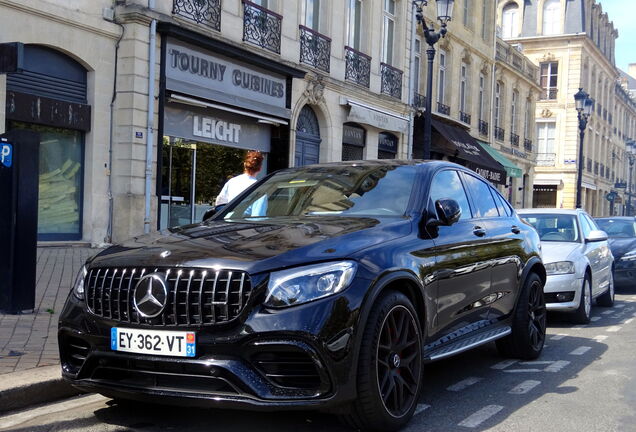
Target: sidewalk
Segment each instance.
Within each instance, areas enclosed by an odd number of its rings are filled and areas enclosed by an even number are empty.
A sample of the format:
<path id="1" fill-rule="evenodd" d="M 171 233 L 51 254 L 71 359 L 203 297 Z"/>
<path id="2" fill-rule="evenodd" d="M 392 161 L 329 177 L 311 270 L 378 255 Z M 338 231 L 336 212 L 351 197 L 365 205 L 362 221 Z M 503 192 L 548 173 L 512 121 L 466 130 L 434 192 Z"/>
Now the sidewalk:
<path id="1" fill-rule="evenodd" d="M 18 315 L 11 315 L 0 313 L 0 376 L 39 367 L 59 365 L 59 358 L 57 340 L 57 323 L 59 316 L 77 273 L 87 258 L 100 250 L 80 247 L 41 247 L 37 252 L 36 287 L 35 309 L 33 313 Z"/>

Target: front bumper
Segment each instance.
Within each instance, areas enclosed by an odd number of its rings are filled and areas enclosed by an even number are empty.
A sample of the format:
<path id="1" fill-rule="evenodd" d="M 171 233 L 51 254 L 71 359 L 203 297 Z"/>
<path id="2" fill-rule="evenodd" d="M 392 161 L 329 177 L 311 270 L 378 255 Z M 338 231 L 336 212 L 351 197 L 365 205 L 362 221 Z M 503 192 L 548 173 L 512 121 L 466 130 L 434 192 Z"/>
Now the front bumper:
<path id="1" fill-rule="evenodd" d="M 616 286 L 627 288 L 632 287 L 636 287 L 636 262 L 632 261 L 624 261 L 620 260 L 615 263 L 614 281 Z"/>
<path id="2" fill-rule="evenodd" d="M 564 275 L 551 275 L 547 276 L 544 292 L 546 297 L 546 309 L 553 311 L 571 311 L 575 310 L 579 307 L 581 296 L 583 282 L 583 278 L 579 278 L 574 274 L 566 274 Z M 568 299 L 565 301 L 557 301 L 556 294 L 561 294 Z"/>
<path id="3" fill-rule="evenodd" d="M 79 389 L 127 399 L 200 406 L 257 409 L 336 409 L 355 398 L 356 343 L 360 302 L 370 283 L 362 279 L 356 281 L 340 295 L 281 310 L 268 310 L 256 305 L 241 322 L 224 326 L 178 328 L 197 332 L 197 355 L 194 359 L 118 352 L 110 349 L 110 328 L 115 327 L 143 327 L 137 324 L 124 324 L 96 316 L 87 311 L 83 303 L 70 296 L 61 317 L 58 337 L 63 378 Z"/>

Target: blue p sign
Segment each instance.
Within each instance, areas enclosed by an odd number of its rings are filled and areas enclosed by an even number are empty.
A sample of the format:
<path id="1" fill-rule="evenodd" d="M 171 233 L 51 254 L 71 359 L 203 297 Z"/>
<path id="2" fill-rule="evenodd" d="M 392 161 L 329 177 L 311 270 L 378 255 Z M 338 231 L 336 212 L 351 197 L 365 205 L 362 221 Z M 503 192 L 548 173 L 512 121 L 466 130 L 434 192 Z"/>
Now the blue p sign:
<path id="1" fill-rule="evenodd" d="M 0 143 L 1 144 L 0 151 L 0 163 L 6 167 L 11 167 L 12 165 L 12 146 L 11 144 L 4 142 L 6 143 Z"/>

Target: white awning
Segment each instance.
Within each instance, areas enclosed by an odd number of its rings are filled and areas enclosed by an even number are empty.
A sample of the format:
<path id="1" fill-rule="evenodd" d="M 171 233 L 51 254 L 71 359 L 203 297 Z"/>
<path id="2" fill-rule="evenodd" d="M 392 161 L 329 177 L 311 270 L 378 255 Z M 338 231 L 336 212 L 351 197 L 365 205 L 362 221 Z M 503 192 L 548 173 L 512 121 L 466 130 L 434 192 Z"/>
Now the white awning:
<path id="1" fill-rule="evenodd" d="M 588 183 L 584 181 L 582 183 L 582 187 L 588 189 L 593 190 L 597 190 L 597 189 L 596 185 Z"/>
<path id="2" fill-rule="evenodd" d="M 550 177 L 536 176 L 533 182 L 533 185 L 544 186 L 554 186 L 561 187 L 563 186 L 563 182 L 561 178 L 559 177 Z"/>
<path id="3" fill-rule="evenodd" d="M 409 131 L 408 117 L 395 113 L 384 110 L 342 97 L 340 97 L 340 105 L 349 105 L 351 108 L 346 121 L 351 122 L 366 124 L 382 130 L 407 134 Z"/>

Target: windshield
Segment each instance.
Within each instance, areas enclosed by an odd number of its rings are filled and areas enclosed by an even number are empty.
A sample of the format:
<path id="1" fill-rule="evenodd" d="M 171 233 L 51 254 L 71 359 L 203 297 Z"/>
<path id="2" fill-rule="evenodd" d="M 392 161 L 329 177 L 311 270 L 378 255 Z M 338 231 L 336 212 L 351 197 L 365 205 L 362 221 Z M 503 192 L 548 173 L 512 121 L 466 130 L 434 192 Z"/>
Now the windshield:
<path id="1" fill-rule="evenodd" d="M 341 216 L 399 217 L 405 215 L 415 178 L 416 166 L 394 166 L 388 165 L 364 166 L 319 166 L 277 173 L 261 184 L 240 202 L 232 202 L 224 217 L 225 220 L 264 219 L 305 216 L 333 215 Z"/>
<path id="2" fill-rule="evenodd" d="M 570 242 L 579 242 L 579 231 L 577 221 L 575 215 L 551 214 L 521 214 L 520 216 L 534 227 L 537 231 L 540 237 L 541 241 Z"/>
<path id="3" fill-rule="evenodd" d="M 609 237 L 616 238 L 627 238 L 636 237 L 636 222 L 632 220 L 604 219 L 596 219 L 596 221 L 601 230 L 605 231 Z"/>

